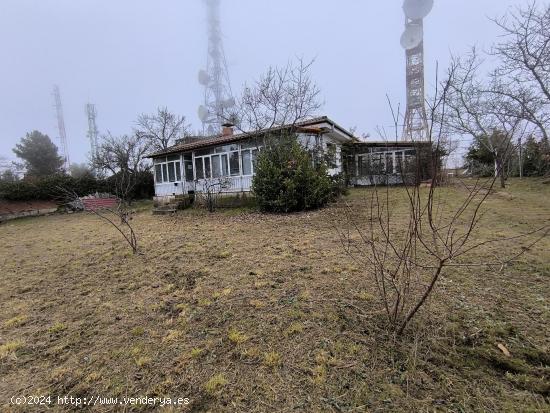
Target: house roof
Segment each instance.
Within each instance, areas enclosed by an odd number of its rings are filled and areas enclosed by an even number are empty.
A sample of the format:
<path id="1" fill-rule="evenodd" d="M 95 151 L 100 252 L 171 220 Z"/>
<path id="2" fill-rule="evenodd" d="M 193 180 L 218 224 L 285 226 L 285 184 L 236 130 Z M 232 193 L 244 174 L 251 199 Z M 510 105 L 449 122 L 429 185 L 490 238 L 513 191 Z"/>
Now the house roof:
<path id="1" fill-rule="evenodd" d="M 284 125 L 272 128 L 265 129 L 251 133 L 242 133 L 230 135 L 225 135 L 221 134 L 209 137 L 194 140 L 190 142 L 181 142 L 166 149 L 155 152 L 146 157 L 152 158 L 164 155 L 190 151 L 216 145 L 221 145 L 235 142 L 249 138 L 287 129 L 296 128 L 301 131 L 315 133 L 321 133 L 323 129 L 315 126 L 323 123 L 327 123 L 347 136 L 351 139 L 355 139 L 353 134 L 340 126 L 326 116 L 321 116 L 293 124 Z"/>
<path id="2" fill-rule="evenodd" d="M 398 148 L 403 147 L 426 146 L 432 143 L 428 141 L 394 141 L 390 140 L 384 141 L 361 141 L 357 140 L 352 142 L 353 146 L 357 148 L 366 147 L 396 147 Z"/>

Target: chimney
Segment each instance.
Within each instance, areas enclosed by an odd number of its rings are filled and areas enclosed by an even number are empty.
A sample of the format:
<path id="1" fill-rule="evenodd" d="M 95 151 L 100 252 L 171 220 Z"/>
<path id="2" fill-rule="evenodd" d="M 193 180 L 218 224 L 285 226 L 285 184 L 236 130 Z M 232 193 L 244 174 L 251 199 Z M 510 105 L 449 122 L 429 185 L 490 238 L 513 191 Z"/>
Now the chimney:
<path id="1" fill-rule="evenodd" d="M 234 131 L 233 130 L 234 124 L 229 122 L 227 122 L 222 124 L 222 136 L 232 136 Z"/>

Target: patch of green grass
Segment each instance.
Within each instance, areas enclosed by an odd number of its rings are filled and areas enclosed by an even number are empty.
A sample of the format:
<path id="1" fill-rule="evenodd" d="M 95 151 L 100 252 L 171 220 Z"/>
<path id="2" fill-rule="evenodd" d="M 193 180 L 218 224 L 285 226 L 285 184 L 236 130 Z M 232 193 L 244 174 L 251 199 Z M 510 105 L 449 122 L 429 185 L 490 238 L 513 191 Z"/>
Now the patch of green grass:
<path id="1" fill-rule="evenodd" d="M 226 250 L 222 250 L 214 254 L 214 258 L 220 259 L 224 259 L 228 258 L 232 256 L 232 254 L 230 251 Z"/>
<path id="2" fill-rule="evenodd" d="M 23 342 L 21 341 L 11 341 L 4 344 L 0 345 L 0 360 L 5 358 L 14 353 L 23 346 Z"/>
<path id="3" fill-rule="evenodd" d="M 131 334 L 136 337 L 144 335 L 145 331 L 143 327 L 141 326 L 136 326 L 138 327 L 134 327 L 131 331 Z"/>
<path id="4" fill-rule="evenodd" d="M 224 387 L 228 384 L 228 382 L 224 375 L 221 373 L 219 373 L 212 376 L 211 377 L 205 384 L 205 389 L 208 394 L 212 396 L 216 394 Z"/>
<path id="5" fill-rule="evenodd" d="M 48 330 L 48 332 L 53 335 L 58 334 L 66 330 L 67 328 L 67 327 L 64 323 L 60 322 L 55 322 Z"/>
<path id="6" fill-rule="evenodd" d="M 285 329 L 283 333 L 286 337 L 299 334 L 303 332 L 304 328 L 303 324 L 300 322 L 294 322 L 290 324 L 290 326 Z"/>
<path id="7" fill-rule="evenodd" d="M 139 367 L 145 367 L 151 364 L 152 360 L 152 358 L 147 356 L 140 356 L 135 359 L 135 364 Z"/>
<path id="8" fill-rule="evenodd" d="M 167 335 L 163 338 L 163 342 L 169 342 L 178 340 L 182 336 L 182 332 L 178 330 L 169 330 Z"/>
<path id="9" fill-rule="evenodd" d="M 213 299 L 217 299 L 221 297 L 225 297 L 231 294 L 232 290 L 231 288 L 226 288 L 220 291 L 217 291 L 212 294 Z"/>
<path id="10" fill-rule="evenodd" d="M 279 353 L 272 351 L 270 352 L 264 353 L 263 362 L 264 365 L 271 368 L 277 367 L 281 362 L 281 357 Z"/>
<path id="11" fill-rule="evenodd" d="M 193 348 L 190 353 L 191 358 L 195 358 L 195 359 L 200 357 L 204 354 L 205 350 L 201 348 Z"/>
<path id="12" fill-rule="evenodd" d="M 235 329 L 231 329 L 228 333 L 228 338 L 232 343 L 237 345 L 246 342 L 249 338 L 248 336 L 241 332 Z"/>
<path id="13" fill-rule="evenodd" d="M 18 327 L 24 325 L 28 320 L 28 316 L 24 315 L 21 315 L 14 317 L 4 322 L 4 326 L 8 328 Z"/>

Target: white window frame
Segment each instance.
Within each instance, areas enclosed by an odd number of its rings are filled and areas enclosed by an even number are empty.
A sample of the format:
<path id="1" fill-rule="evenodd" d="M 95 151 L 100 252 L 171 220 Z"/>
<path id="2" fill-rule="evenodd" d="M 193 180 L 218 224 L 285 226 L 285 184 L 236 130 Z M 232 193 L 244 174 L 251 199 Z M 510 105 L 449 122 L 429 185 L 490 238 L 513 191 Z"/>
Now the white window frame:
<path id="1" fill-rule="evenodd" d="M 195 150 L 193 153 L 193 168 L 195 180 L 208 179 L 213 179 L 212 157 L 219 156 L 218 160 L 221 174 L 219 178 L 225 177 L 230 178 L 247 177 L 255 175 L 255 168 L 253 156 L 254 151 L 260 151 L 262 147 L 258 146 L 247 148 L 243 148 L 243 144 L 239 144 L 237 150 L 232 150 L 221 152 L 216 152 L 204 155 L 196 155 Z M 243 170 L 242 153 L 249 151 L 251 159 L 251 174 L 244 174 Z M 234 175 L 231 172 L 231 155 L 236 153 L 239 164 L 239 170 L 238 174 Z M 203 168 L 203 178 L 197 178 L 196 164 L 197 159 L 201 160 Z M 205 158 L 210 158 L 210 176 L 205 176 Z M 225 154 L 226 157 L 227 175 L 224 175 L 223 160 Z"/>
<path id="2" fill-rule="evenodd" d="M 182 182 L 183 175 L 182 166 L 182 158 L 181 153 L 178 159 L 174 159 L 168 160 L 168 157 L 175 157 L 174 155 L 170 155 L 154 159 L 154 176 L 155 184 L 164 184 L 177 183 Z M 169 164 L 174 164 L 174 181 L 170 180 L 169 168 Z M 157 166 L 161 167 L 160 168 L 161 182 L 157 178 Z M 178 167 L 179 169 L 179 180 L 178 177 Z"/>

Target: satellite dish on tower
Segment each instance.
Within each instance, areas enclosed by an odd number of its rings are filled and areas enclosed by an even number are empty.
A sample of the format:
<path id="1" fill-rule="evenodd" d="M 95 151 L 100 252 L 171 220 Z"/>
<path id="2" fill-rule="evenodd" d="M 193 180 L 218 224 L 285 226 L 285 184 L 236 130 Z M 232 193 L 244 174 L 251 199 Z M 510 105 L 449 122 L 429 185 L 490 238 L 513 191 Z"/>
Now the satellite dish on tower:
<path id="1" fill-rule="evenodd" d="M 198 76 L 199 83 L 202 85 L 207 85 L 210 81 L 210 77 L 206 71 L 204 70 L 200 70 Z"/>
<path id="2" fill-rule="evenodd" d="M 417 20 L 425 18 L 431 11 L 434 4 L 434 0 L 405 0 L 403 5 L 403 9 L 407 17 L 412 20 Z"/>
<path id="3" fill-rule="evenodd" d="M 222 104 L 223 109 L 227 109 L 232 107 L 235 106 L 235 99 L 232 97 L 231 97 L 226 100 L 223 101 Z"/>
<path id="4" fill-rule="evenodd" d="M 418 25 L 407 25 L 406 31 L 402 34 L 400 42 L 402 47 L 406 50 L 411 50 L 420 45 L 423 39 L 423 31 L 422 26 Z"/>
<path id="5" fill-rule="evenodd" d="M 205 106 L 201 105 L 200 105 L 198 109 L 198 115 L 199 119 L 203 122 L 209 117 L 209 112 L 207 108 Z"/>

